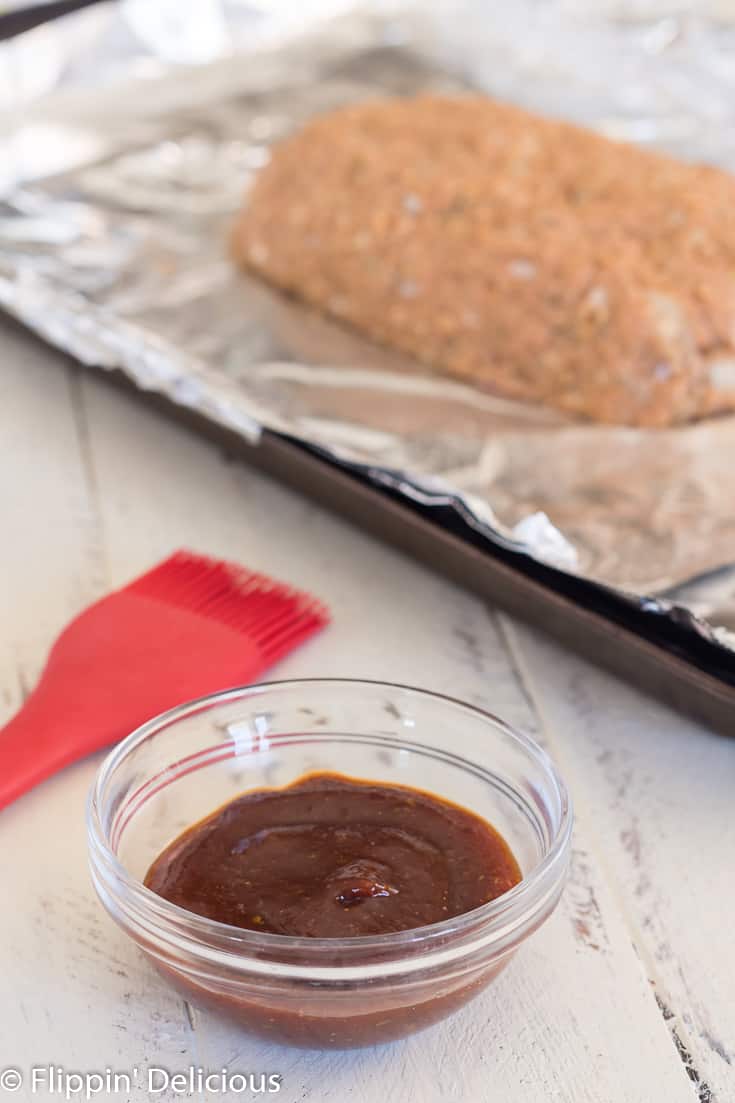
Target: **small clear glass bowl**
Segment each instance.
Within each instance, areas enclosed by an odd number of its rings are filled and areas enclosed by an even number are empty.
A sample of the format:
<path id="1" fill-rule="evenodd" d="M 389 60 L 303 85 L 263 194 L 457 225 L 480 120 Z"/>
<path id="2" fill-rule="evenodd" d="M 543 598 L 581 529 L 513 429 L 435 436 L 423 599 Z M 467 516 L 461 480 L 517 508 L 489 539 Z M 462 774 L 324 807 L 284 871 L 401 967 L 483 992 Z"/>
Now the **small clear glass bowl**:
<path id="1" fill-rule="evenodd" d="M 322 679 L 270 683 L 227 691 L 173 709 L 138 729 L 111 752 L 97 774 L 88 802 L 89 855 L 94 886 L 106 910 L 177 989 L 192 1003 L 222 1011 L 249 1031 L 276 1041 L 311 1047 L 351 1047 L 396 1039 L 444 1018 L 484 988 L 500 972 L 520 943 L 550 915 L 561 893 L 568 866 L 573 812 L 566 789 L 547 754 L 535 743 L 490 714 L 450 698 L 407 687 L 376 682 Z M 289 784 L 306 773 L 328 770 L 356 778 L 415 786 L 474 811 L 502 832 L 523 872 L 523 880 L 505 895 L 468 913 L 429 926 L 385 935 L 339 939 L 294 937 L 244 930 L 198 916 L 166 901 L 145 887 L 142 880 L 154 859 L 181 832 L 245 790 Z"/>

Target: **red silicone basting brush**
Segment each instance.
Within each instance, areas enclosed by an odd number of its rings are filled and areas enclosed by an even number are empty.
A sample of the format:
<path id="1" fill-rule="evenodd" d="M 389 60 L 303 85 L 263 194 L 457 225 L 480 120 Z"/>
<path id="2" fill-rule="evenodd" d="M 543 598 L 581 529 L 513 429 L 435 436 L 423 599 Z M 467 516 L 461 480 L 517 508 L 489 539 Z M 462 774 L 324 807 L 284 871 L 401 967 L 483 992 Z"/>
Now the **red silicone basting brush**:
<path id="1" fill-rule="evenodd" d="M 181 551 L 122 589 L 93 604 L 73 620 L 54 643 L 39 683 L 20 711 L 0 732 L 0 808 L 67 764 L 124 737 L 144 721 L 177 704 L 222 689 L 256 680 L 264 670 L 328 622 L 326 607 L 308 595 L 234 565 Z"/>

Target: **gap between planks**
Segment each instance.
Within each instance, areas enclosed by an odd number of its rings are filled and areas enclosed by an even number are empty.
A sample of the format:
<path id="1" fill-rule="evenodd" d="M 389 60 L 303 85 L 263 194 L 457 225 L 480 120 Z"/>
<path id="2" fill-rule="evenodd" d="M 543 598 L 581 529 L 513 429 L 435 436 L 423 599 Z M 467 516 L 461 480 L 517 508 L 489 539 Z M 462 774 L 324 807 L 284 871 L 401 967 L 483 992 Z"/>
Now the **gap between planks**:
<path id="1" fill-rule="evenodd" d="M 109 559 L 105 535 L 98 477 L 96 470 L 82 375 L 83 369 L 70 363 L 65 369 L 69 394 L 70 404 L 86 491 L 92 514 L 94 539 L 90 551 L 93 568 L 93 585 L 99 586 L 100 594 L 110 589 Z M 196 1017 L 193 1007 L 183 997 L 181 1001 L 186 1031 L 191 1037 L 192 1049 L 196 1053 Z M 25 701 L 28 691 L 22 681 L 19 674 L 20 687 Z"/>
<path id="2" fill-rule="evenodd" d="M 615 897 L 622 920 L 627 928 L 634 951 L 645 969 L 647 979 L 652 987 L 652 996 L 667 1028 L 676 1054 L 682 1062 L 695 1091 L 698 1103 L 717 1103 L 717 1099 L 699 1071 L 692 1055 L 695 1040 L 686 1033 L 684 1014 L 671 1009 L 660 996 L 658 989 L 664 987 L 663 980 L 641 930 L 630 910 L 616 874 L 606 860 L 604 846 L 596 835 L 590 810 L 579 790 L 573 794 L 574 808 L 584 811 L 585 830 L 595 844 L 595 850 L 611 893 Z M 486 605 L 489 614 L 507 651 L 509 662 L 517 680 L 520 692 L 524 695 L 554 758 L 567 778 L 574 772 L 567 768 L 565 751 L 554 734 L 553 726 L 546 715 L 541 696 L 535 690 L 532 676 L 525 663 L 522 646 L 516 635 L 512 619 Z"/>
<path id="3" fill-rule="evenodd" d="M 110 588 L 109 558 L 107 552 L 100 499 L 99 483 L 95 466 L 87 411 L 81 374 L 82 369 L 74 365 L 67 365 L 65 369 L 71 412 L 76 437 L 81 469 L 92 522 L 90 527 L 93 538 L 87 543 L 91 567 L 91 582 L 94 589 L 100 596 Z"/>

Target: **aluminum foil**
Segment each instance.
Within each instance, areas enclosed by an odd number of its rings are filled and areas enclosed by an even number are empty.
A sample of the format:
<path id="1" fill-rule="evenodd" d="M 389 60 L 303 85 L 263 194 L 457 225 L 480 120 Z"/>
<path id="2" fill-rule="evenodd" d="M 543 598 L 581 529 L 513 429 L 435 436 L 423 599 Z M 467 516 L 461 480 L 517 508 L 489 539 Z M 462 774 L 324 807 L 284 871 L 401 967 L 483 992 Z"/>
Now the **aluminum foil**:
<path id="1" fill-rule="evenodd" d="M 452 491 L 478 530 L 556 567 L 634 594 L 683 595 L 689 607 L 724 630 L 735 622 L 735 417 L 664 432 L 575 424 L 550 411 L 508 401 L 434 374 L 369 343 L 236 270 L 227 255 L 227 231 L 251 180 L 268 158 L 270 145 L 316 112 L 372 95 L 479 85 L 508 98 L 587 122 L 610 133 L 735 165 L 735 16 L 730 5 L 703 5 L 697 20 L 671 5 L 549 2 L 518 4 L 495 21 L 479 3 L 436 5 L 430 13 L 353 13 L 294 36 L 292 26 L 258 39 L 259 52 L 233 52 L 231 39 L 208 36 L 205 57 L 172 56 L 172 42 L 149 16 L 167 5 L 123 5 L 115 20 L 131 14 L 137 66 L 143 54 L 156 59 L 155 76 L 105 90 L 79 58 L 61 95 L 41 98 L 4 137 L 5 198 L 0 205 L 0 305 L 59 347 L 92 366 L 122 369 L 140 387 L 163 393 L 255 441 L 263 428 L 281 431 L 380 473 L 411 496 L 430 501 Z M 99 63 L 106 37 L 120 45 L 95 13 L 94 58 Z M 208 3 L 199 8 L 222 19 L 234 18 L 227 5 Z M 208 63 L 164 75 L 184 60 Z"/>

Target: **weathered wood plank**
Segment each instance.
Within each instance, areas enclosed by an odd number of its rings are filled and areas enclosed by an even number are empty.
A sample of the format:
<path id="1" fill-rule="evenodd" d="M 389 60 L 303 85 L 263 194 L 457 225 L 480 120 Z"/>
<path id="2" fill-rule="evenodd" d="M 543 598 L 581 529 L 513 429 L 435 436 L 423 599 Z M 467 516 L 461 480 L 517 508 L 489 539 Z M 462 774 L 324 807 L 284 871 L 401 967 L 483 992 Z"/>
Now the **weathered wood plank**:
<path id="1" fill-rule="evenodd" d="M 550 748 L 570 781 L 604 869 L 615 893 L 673 1041 L 702 1101 L 735 1099 L 735 945 L 730 917 L 735 903 L 735 818 L 732 813 L 735 786 L 735 741 L 708 732 L 639 694 L 580 660 L 561 653 L 536 634 L 506 621 L 526 686 L 542 714 Z"/>
<path id="2" fill-rule="evenodd" d="M 3 979 L 4 1012 L 0 1017 L 0 1064 L 27 1070 L 34 1065 L 56 1064 L 69 1069 L 127 1068 L 130 1062 L 156 1059 L 177 1063 L 191 1048 L 191 1028 L 179 1000 L 159 985 L 150 984 L 150 973 L 132 947 L 127 946 L 93 898 L 86 865 L 85 798 L 96 764 L 92 759 L 63 772 L 0 813 L 0 872 L 6 904 L 0 913 L 0 974 Z M 109 587 L 93 461 L 89 447 L 79 373 L 11 327 L 0 326 L 0 503 L 3 567 L 0 579 L 0 723 L 15 710 L 38 676 L 50 643 L 67 619 Z"/>

